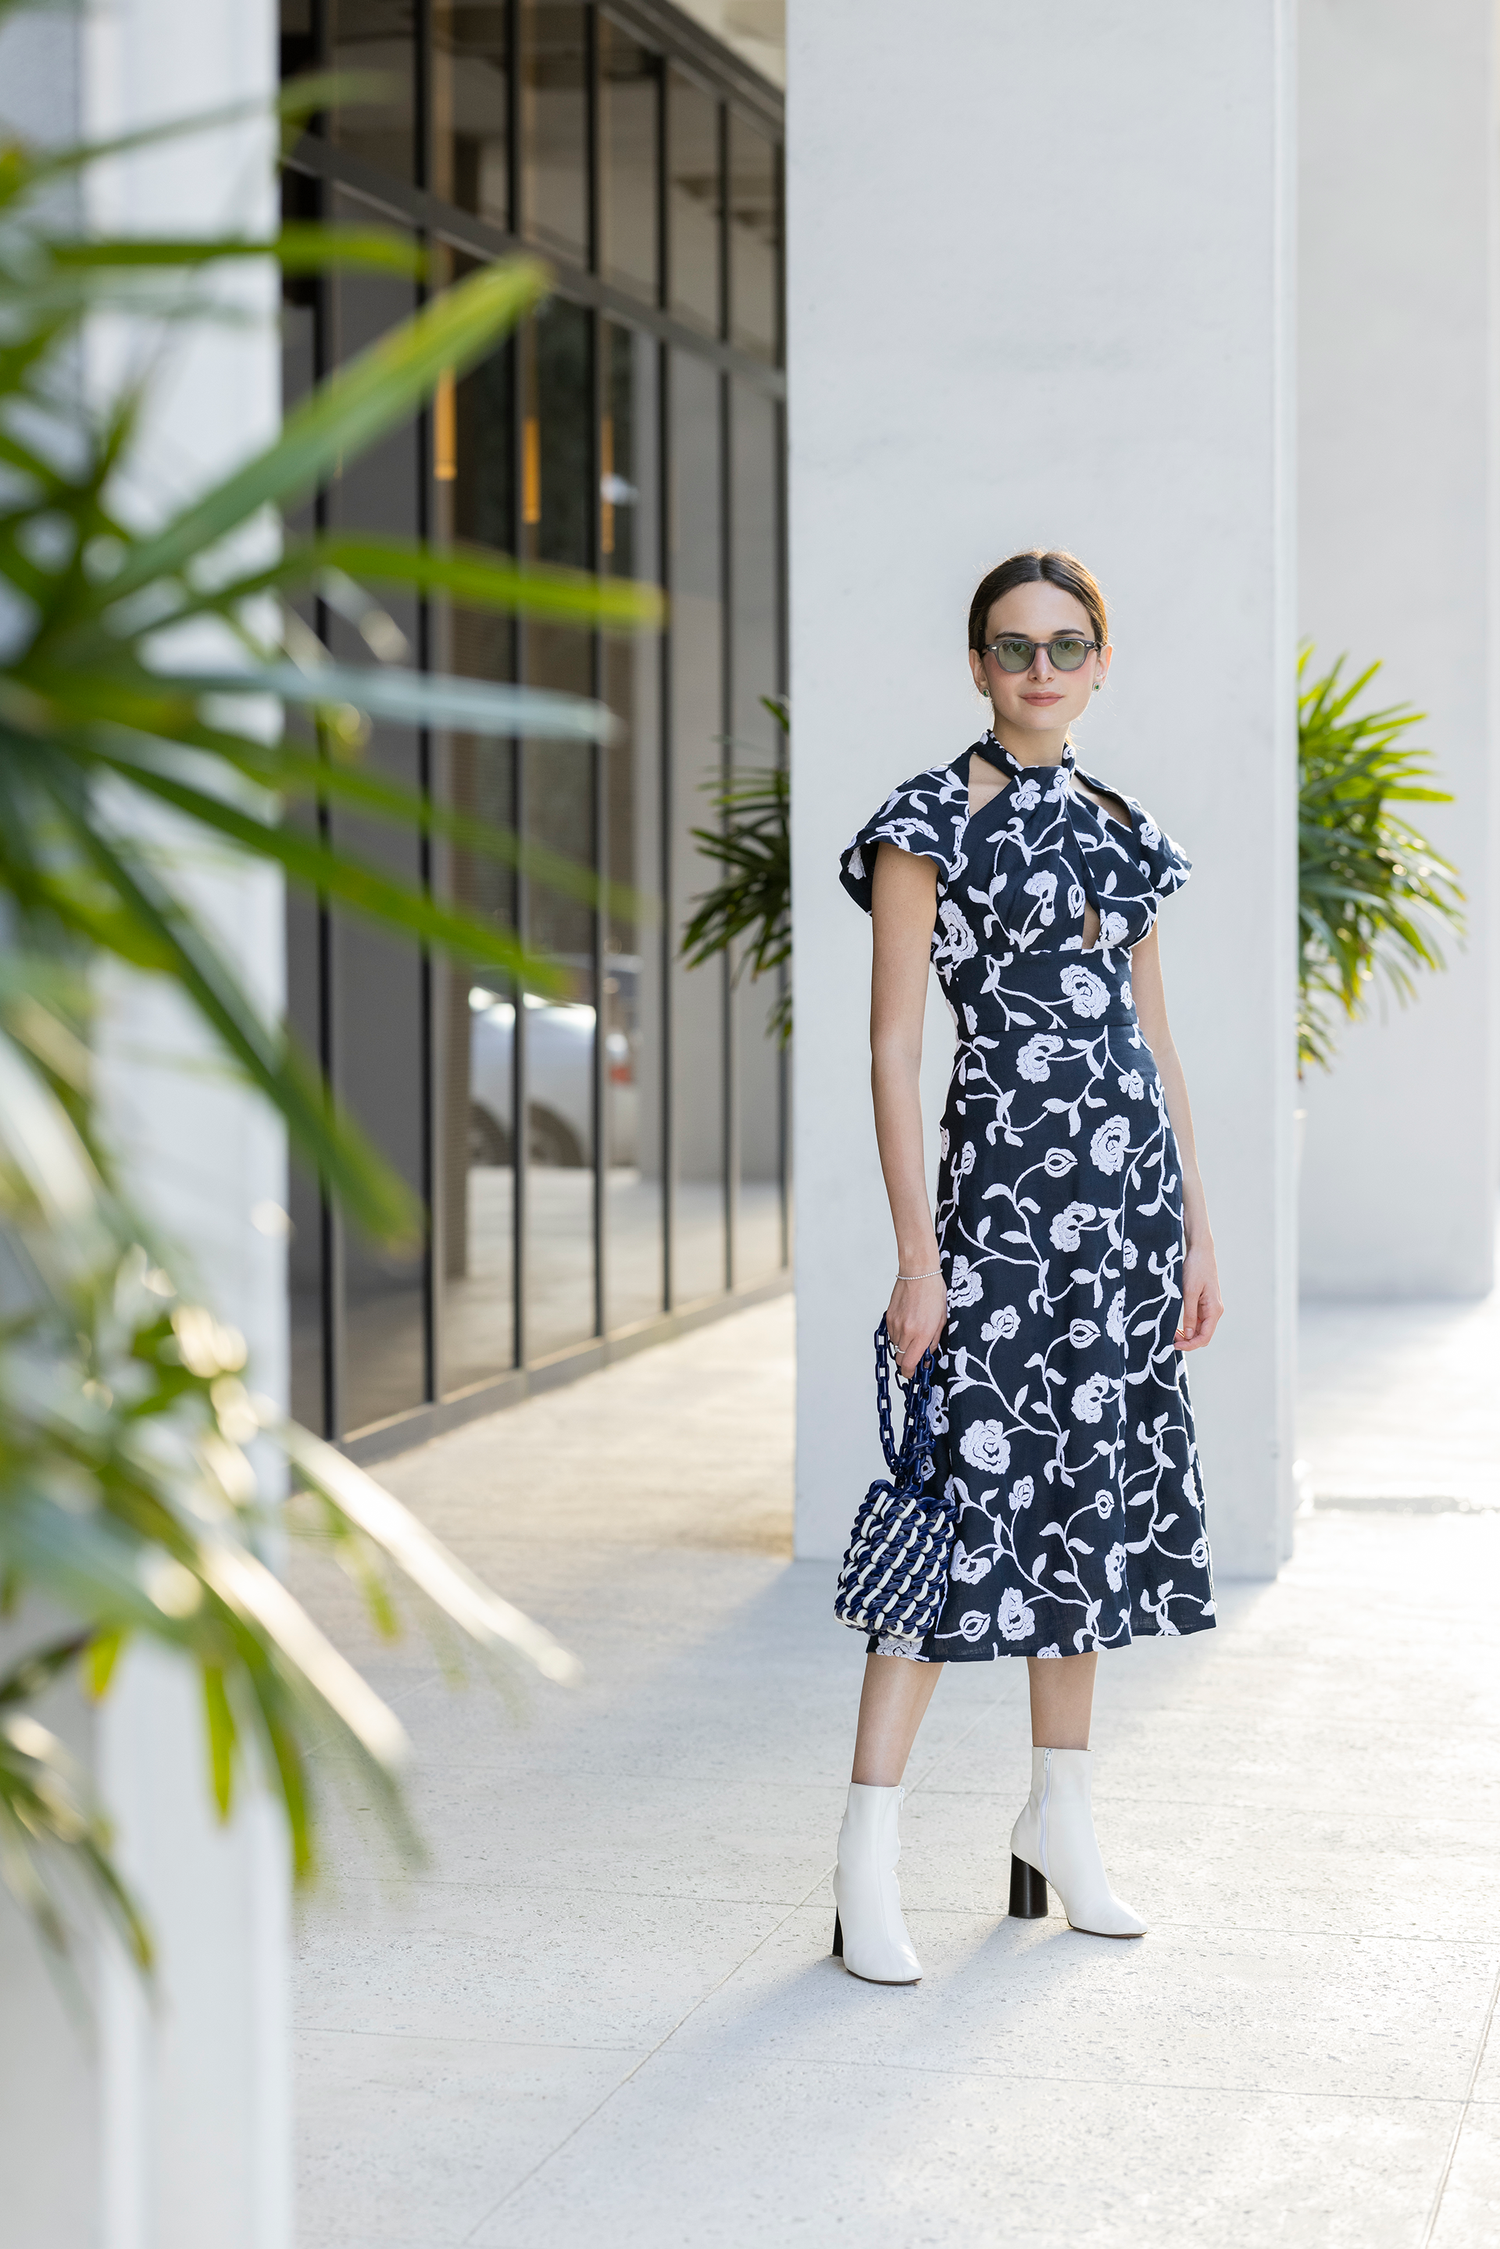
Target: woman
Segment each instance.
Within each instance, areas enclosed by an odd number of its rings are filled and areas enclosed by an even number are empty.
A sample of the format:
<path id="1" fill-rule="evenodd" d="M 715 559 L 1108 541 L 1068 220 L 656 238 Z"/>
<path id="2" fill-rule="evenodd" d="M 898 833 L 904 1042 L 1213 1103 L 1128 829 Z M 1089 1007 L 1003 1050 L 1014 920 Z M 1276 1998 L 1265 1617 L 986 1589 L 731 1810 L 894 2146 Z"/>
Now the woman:
<path id="1" fill-rule="evenodd" d="M 1190 863 L 1139 804 L 1078 769 L 1068 731 L 1109 675 L 1106 605 L 1092 575 L 1071 555 L 1037 550 L 1013 556 L 985 576 L 970 607 L 969 662 L 993 715 L 982 741 L 898 788 L 843 855 L 842 882 L 874 921 L 871 1033 L 875 1122 L 899 1256 L 886 1324 L 904 1376 L 942 1339 L 932 1394 L 932 1467 L 955 1516 L 949 1587 L 937 1624 L 925 1640 L 871 1639 L 836 1873 L 836 1947 L 849 1971 L 876 1982 L 914 1982 L 922 1973 L 902 1917 L 896 1871 L 901 1774 L 944 1661 L 1028 1658 L 1033 1745 L 1032 1791 L 1012 1833 L 1011 1913 L 1045 1914 L 1050 1880 L 1074 1928 L 1125 1937 L 1146 1926 L 1109 1888 L 1092 1825 L 1088 1742 L 1097 1651 L 1144 1633 L 1177 1637 L 1215 1623 L 1202 1490 L 1182 1356 L 1209 1343 L 1223 1311 L 1183 1072 L 1168 1029 L 1155 923 L 1160 904 L 1187 881 Z M 958 1044 L 941 1136 L 936 1226 L 927 1199 L 918 1081 L 929 959 L 953 1010 Z"/>

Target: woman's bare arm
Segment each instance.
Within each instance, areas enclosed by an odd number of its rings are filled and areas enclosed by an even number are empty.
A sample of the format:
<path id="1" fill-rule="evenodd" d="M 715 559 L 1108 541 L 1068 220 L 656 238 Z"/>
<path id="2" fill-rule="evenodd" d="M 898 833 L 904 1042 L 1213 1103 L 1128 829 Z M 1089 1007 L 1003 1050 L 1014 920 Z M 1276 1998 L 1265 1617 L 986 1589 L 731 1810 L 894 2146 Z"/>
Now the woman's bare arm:
<path id="1" fill-rule="evenodd" d="M 878 847 L 873 878 L 872 912 L 874 936 L 870 1030 L 874 1111 L 878 1146 L 894 1224 L 899 1273 L 931 1274 L 938 1265 L 937 1246 L 926 1181 L 919 1088 L 922 1036 L 936 906 L 936 865 L 884 842 Z M 939 1338 L 946 1318 L 946 1293 L 941 1277 L 895 1283 L 887 1314 L 888 1330 L 903 1374 L 911 1376 L 926 1349 Z"/>
<path id="2" fill-rule="evenodd" d="M 1155 1059 L 1181 1160 L 1185 1249 L 1182 1311 L 1174 1343 L 1185 1352 L 1207 1346 L 1223 1313 L 1212 1233 L 1196 1153 L 1190 1105 L 1183 1070 L 1168 1024 L 1157 927 L 1133 950 L 1131 979 L 1139 1025 Z"/>

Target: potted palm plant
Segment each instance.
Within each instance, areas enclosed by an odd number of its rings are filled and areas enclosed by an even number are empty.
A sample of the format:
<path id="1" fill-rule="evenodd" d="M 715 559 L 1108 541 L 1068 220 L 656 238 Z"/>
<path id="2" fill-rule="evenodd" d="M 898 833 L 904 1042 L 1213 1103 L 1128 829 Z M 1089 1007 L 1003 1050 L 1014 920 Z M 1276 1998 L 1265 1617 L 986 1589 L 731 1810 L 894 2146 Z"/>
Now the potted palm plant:
<path id="1" fill-rule="evenodd" d="M 0 1607 L 68 1620 L 0 1676 L 0 1873 L 58 1953 L 84 1904 L 105 1911 L 138 1964 L 149 1963 L 152 1937 L 112 1863 L 104 1812 L 30 1706 L 61 1675 L 101 1694 L 129 1637 L 150 1638 L 196 1669 L 202 1688 L 208 1785 L 226 1817 L 247 1756 L 281 1795 L 298 1873 L 316 1864 L 315 1743 L 340 1740 L 403 1843 L 413 1842 L 399 1782 L 399 1724 L 299 1607 L 264 1559 L 281 1532 L 253 1465 L 268 1438 L 291 1463 L 302 1490 L 290 1517 L 331 1542 L 391 1628 L 390 1582 L 413 1583 L 477 1643 L 565 1678 L 573 1662 L 549 1635 L 478 1581 L 380 1486 L 257 1394 L 243 1339 L 180 1289 L 170 1257 L 113 1173 L 88 1075 L 88 972 L 105 955 L 173 982 L 355 1223 L 383 1242 L 407 1238 L 422 1215 L 277 1022 L 264 1015 L 148 838 L 155 810 L 271 863 L 337 906 L 529 984 L 553 976 L 509 931 L 445 905 L 282 816 L 298 798 L 420 827 L 513 862 L 527 856 L 515 838 L 393 787 L 360 761 L 371 716 L 480 733 L 598 737 L 612 722 L 588 702 L 417 673 L 380 659 L 400 642 L 370 588 L 394 584 L 471 606 L 630 627 L 655 616 L 654 592 L 391 538 L 315 534 L 248 565 L 237 539 L 269 509 L 288 509 L 487 350 L 547 292 L 545 268 L 514 258 L 443 291 L 299 405 L 275 441 L 165 520 L 142 526 L 121 506 L 146 399 L 133 380 L 99 400 L 73 380 L 86 325 L 103 311 L 150 324 L 216 317 L 214 291 L 196 280 L 228 260 L 273 256 L 293 271 L 340 263 L 411 272 L 422 260 L 381 231 L 287 226 L 277 240 L 96 239 L 71 231 L 60 187 L 117 147 L 44 151 L 14 141 L 0 151 L 0 900 L 10 950 L 0 974 Z M 354 619 L 377 661 L 338 665 L 291 605 L 309 593 Z M 282 113 L 304 115 L 330 100 L 328 81 L 287 89 Z M 207 665 L 182 657 L 207 621 L 227 655 Z M 549 859 L 538 878 L 588 888 L 588 875 Z M 260 723 L 269 698 L 291 715 L 273 740 Z"/>
<path id="2" fill-rule="evenodd" d="M 1408 803 L 1451 803 L 1450 793 L 1435 785 L 1431 755 L 1409 739 L 1426 716 L 1404 704 L 1361 710 L 1352 708 L 1382 668 L 1377 661 L 1345 684 L 1343 656 L 1323 675 L 1311 678 L 1313 651 L 1308 645 L 1299 656 L 1299 967 L 1298 1066 L 1332 1067 L 1336 1023 L 1358 1019 L 1376 993 L 1405 1004 L 1415 996 L 1418 973 L 1443 969 L 1442 934 L 1464 935 L 1464 897 L 1456 869 L 1394 808 Z"/>

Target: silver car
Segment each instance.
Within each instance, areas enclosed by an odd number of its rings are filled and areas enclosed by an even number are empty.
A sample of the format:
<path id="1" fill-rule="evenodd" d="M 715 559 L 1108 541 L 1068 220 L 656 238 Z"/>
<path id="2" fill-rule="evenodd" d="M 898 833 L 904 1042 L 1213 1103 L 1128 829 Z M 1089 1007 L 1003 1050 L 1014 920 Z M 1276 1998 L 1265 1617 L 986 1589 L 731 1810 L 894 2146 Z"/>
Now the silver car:
<path id="1" fill-rule="evenodd" d="M 553 1002 L 529 993 L 522 995 L 527 1017 L 528 1156 L 536 1164 L 565 1168 L 579 1168 L 592 1161 L 595 1007 L 582 1002 Z M 509 1166 L 512 1161 L 513 1058 L 515 1013 L 513 1003 L 477 986 L 470 993 L 470 1160 L 472 1164 Z M 608 1158 L 612 1165 L 633 1167 L 638 1161 L 638 1093 L 631 1039 L 619 1029 L 605 1033 Z"/>

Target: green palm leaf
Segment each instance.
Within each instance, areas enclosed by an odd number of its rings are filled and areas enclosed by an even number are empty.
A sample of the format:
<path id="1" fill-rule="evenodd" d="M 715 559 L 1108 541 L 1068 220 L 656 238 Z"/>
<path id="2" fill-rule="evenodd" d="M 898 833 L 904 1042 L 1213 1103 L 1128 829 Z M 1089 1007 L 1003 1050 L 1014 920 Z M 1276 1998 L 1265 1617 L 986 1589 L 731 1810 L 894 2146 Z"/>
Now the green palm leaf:
<path id="1" fill-rule="evenodd" d="M 1330 1067 L 1334 1051 L 1331 1021 L 1338 1014 L 1351 1021 L 1365 1011 L 1372 991 L 1383 988 L 1404 1005 L 1416 994 L 1415 975 L 1445 966 L 1439 933 L 1449 929 L 1462 939 L 1464 897 L 1456 869 L 1393 809 L 1397 804 L 1451 802 L 1449 793 L 1434 785 L 1429 755 L 1404 739 L 1424 716 L 1401 704 L 1358 713 L 1352 709 L 1381 668 L 1373 663 L 1346 684 L 1342 656 L 1329 672 L 1299 691 L 1299 1063 Z M 1310 667 L 1312 651 L 1306 647 L 1299 658 L 1299 683 Z"/>

